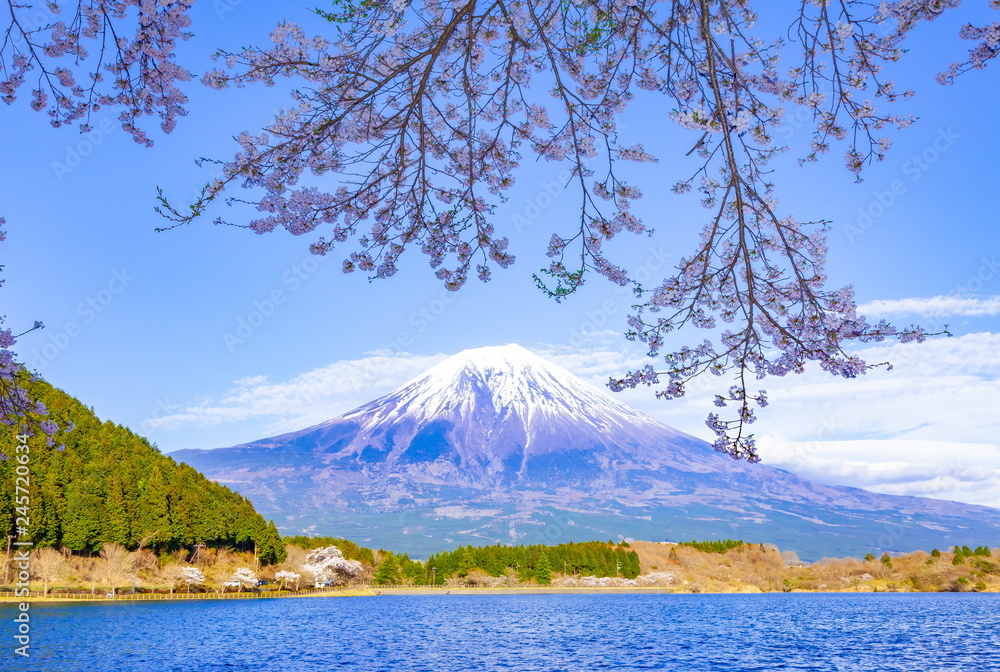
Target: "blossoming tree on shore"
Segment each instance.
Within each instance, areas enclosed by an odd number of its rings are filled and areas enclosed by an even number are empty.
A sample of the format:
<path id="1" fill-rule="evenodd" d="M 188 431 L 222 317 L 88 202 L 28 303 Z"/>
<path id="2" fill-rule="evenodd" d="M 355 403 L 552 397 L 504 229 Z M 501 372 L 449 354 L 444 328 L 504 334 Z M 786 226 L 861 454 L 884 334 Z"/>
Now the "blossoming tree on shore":
<path id="1" fill-rule="evenodd" d="M 181 580 L 187 585 L 187 592 L 191 592 L 192 587 L 203 585 L 206 579 L 201 570 L 193 566 L 188 566 L 181 568 L 179 573 Z"/>
<path id="2" fill-rule="evenodd" d="M 227 581 L 223 582 L 221 592 L 224 592 L 227 587 L 237 588 L 237 592 L 241 592 L 245 588 L 250 589 L 255 588 L 258 584 L 258 578 L 252 570 L 246 567 L 242 567 L 235 570 L 231 577 Z"/>
<path id="3" fill-rule="evenodd" d="M 300 581 L 302 577 L 300 574 L 290 571 L 284 570 L 276 573 L 275 578 L 279 583 L 279 590 L 284 590 L 286 586 L 290 587 L 294 590 L 298 590 Z"/>
<path id="4" fill-rule="evenodd" d="M 362 564 L 358 561 L 346 559 L 340 549 L 333 545 L 314 549 L 308 553 L 302 568 L 314 576 L 314 586 L 318 588 L 328 584 L 334 584 L 345 583 L 351 578 L 358 575 L 362 570 Z"/>

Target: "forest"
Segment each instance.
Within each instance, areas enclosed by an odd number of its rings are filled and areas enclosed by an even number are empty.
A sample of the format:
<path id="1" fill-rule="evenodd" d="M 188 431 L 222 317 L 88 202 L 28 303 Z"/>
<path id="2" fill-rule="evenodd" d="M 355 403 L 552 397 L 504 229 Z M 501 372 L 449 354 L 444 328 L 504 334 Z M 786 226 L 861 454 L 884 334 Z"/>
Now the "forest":
<path id="1" fill-rule="evenodd" d="M 201 547 L 254 552 L 263 565 L 284 561 L 286 551 L 274 523 L 265 521 L 246 498 L 221 485 L 211 481 L 191 467 L 165 456 L 140 436 L 119 425 L 99 420 L 94 412 L 69 395 L 40 380 L 22 382 L 49 411 L 44 421 L 53 421 L 62 428 L 50 446 L 43 431 L 35 431 L 21 447 L 14 431 L 0 435 L 0 514 L 8 549 L 12 540 L 31 541 L 36 548 L 64 548 L 75 554 L 94 555 L 108 542 L 132 550 L 149 549 L 158 554 Z"/>

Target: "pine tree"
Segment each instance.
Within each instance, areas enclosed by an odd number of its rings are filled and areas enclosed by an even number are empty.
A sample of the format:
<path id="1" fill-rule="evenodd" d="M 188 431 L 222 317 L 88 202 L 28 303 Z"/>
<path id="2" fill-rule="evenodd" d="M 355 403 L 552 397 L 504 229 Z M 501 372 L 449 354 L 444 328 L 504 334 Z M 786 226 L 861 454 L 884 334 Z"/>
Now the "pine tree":
<path id="1" fill-rule="evenodd" d="M 473 549 L 470 545 L 459 550 L 458 565 L 456 574 L 460 577 L 465 577 L 473 569 L 477 567 L 476 561 L 473 553 Z"/>
<path id="2" fill-rule="evenodd" d="M 396 557 L 391 553 L 385 553 L 373 580 L 376 584 L 380 585 L 395 584 L 400 582 L 399 567 Z"/>
<path id="3" fill-rule="evenodd" d="M 172 527 L 169 514 L 169 506 L 167 496 L 167 488 L 158 466 L 153 466 L 145 485 L 141 490 L 138 509 L 138 526 L 137 531 L 140 539 L 148 539 L 151 546 L 162 547 L 172 542 Z"/>
<path id="4" fill-rule="evenodd" d="M 551 583 L 552 579 L 552 567 L 548 555 L 543 552 L 540 556 L 535 568 L 535 577 L 539 584 L 547 585 Z"/>
<path id="5" fill-rule="evenodd" d="M 100 499 L 89 491 L 85 481 L 76 481 L 70 484 L 66 496 L 66 516 L 62 525 L 62 543 L 72 550 L 77 551 L 93 549 L 99 544 L 102 530 L 103 508 Z"/>
<path id="6" fill-rule="evenodd" d="M 116 470 L 111 476 L 108 488 L 106 507 L 107 514 L 105 540 L 124 546 L 129 546 L 133 544 L 134 537 L 132 526 L 135 521 L 127 501 L 127 497 L 119 474 Z"/>
<path id="7" fill-rule="evenodd" d="M 269 521 L 263 528 L 256 540 L 256 548 L 258 560 L 264 565 L 277 564 L 283 562 L 287 557 L 287 551 L 279 533 L 273 521 Z"/>

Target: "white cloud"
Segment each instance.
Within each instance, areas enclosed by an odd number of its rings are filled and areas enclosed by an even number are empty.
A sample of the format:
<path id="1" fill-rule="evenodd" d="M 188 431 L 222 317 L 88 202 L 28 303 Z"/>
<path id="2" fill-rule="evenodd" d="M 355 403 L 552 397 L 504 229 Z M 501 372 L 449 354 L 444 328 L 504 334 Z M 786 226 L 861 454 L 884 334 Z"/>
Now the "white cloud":
<path id="1" fill-rule="evenodd" d="M 1000 296 L 980 297 L 942 296 L 926 298 L 908 298 L 889 300 L 876 300 L 858 306 L 858 312 L 865 315 L 872 316 L 898 315 L 903 314 L 930 317 L 967 316 L 994 316 L 1000 314 Z"/>
<path id="2" fill-rule="evenodd" d="M 859 487 L 885 493 L 933 497 L 1000 507 L 1000 357 L 1000 334 L 979 333 L 950 338 L 933 338 L 919 344 L 879 344 L 859 350 L 858 354 L 869 363 L 892 362 L 893 369 L 877 368 L 854 380 L 835 377 L 812 366 L 805 374 L 756 381 L 759 387 L 767 390 L 772 404 L 758 412 L 759 421 L 754 425 L 763 462 L 824 483 Z M 693 384 L 685 398 L 666 401 L 653 399 L 653 390 L 642 388 L 615 394 L 615 398 L 681 430 L 706 438 L 711 436 L 703 423 L 708 412 L 717 410 L 711 403 L 712 396 L 730 384 L 726 378 L 704 377 Z M 565 348 L 547 356 L 598 386 L 605 383 L 609 377 L 654 361 L 639 355 L 627 356 L 606 346 L 572 352 Z"/>
<path id="3" fill-rule="evenodd" d="M 964 443 L 941 441 L 873 440 L 795 442 L 765 437 L 762 441 L 767 447 L 766 463 L 792 472 L 805 478 L 828 484 L 849 485 L 887 494 L 924 496 L 1000 507 L 1000 446 L 982 443 Z"/>
<path id="4" fill-rule="evenodd" d="M 165 416 L 146 420 L 143 424 L 155 429 L 173 429 L 183 426 L 206 426 L 255 420 L 266 422 L 266 431 L 274 432 L 298 429 L 330 419 L 359 406 L 413 378 L 443 359 L 445 355 L 422 356 L 407 354 L 392 356 L 379 353 L 371 353 L 362 359 L 338 361 L 328 366 L 301 374 L 287 381 L 271 383 L 265 376 L 246 377 L 234 382 L 234 386 L 222 399 L 204 402 Z"/>

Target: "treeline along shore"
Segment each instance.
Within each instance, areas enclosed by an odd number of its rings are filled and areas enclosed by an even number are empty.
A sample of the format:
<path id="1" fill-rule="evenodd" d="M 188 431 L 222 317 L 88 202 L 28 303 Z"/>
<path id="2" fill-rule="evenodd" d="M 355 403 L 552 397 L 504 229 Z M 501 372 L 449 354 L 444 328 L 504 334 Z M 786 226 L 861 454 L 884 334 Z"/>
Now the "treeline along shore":
<path id="1" fill-rule="evenodd" d="M 744 543 L 738 540 L 674 543 L 658 542 L 589 542 L 551 546 L 507 546 L 465 547 L 438 554 L 421 561 L 390 551 L 364 548 L 347 540 L 325 537 L 285 537 L 285 560 L 264 566 L 252 553 L 209 548 L 195 558 L 181 559 L 184 554 L 155 555 L 148 549 L 129 551 L 118 547 L 93 557 L 63 550 L 39 549 L 34 552 L 30 598 L 72 600 L 103 599 L 139 600 L 400 594 L 482 593 L 629 592 L 699 593 L 768 592 L 1000 592 L 1000 550 L 962 547 L 879 557 L 826 559 L 810 564 L 797 561 L 794 553 L 782 552 L 770 544 Z M 0 585 L 0 600 L 16 599 L 13 585 Z"/>

